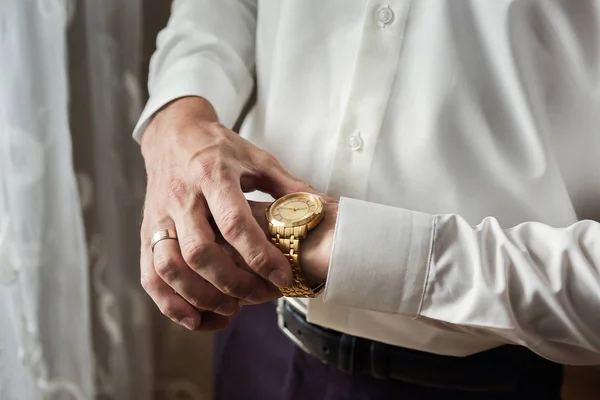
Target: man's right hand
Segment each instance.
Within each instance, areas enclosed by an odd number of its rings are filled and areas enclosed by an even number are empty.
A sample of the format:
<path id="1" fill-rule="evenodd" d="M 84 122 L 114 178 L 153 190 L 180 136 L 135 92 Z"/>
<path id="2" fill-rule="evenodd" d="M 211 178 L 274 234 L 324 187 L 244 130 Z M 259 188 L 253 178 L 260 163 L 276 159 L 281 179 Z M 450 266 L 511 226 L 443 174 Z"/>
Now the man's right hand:
<path id="1" fill-rule="evenodd" d="M 227 327 L 230 317 L 239 311 L 240 302 L 254 304 L 271 300 L 279 296 L 279 290 L 275 286 L 284 287 L 291 283 L 292 275 L 289 263 L 276 247 L 271 244 L 254 218 L 243 193 L 258 189 L 277 198 L 287 193 L 312 190 L 309 186 L 288 174 L 273 156 L 253 145 L 219 123 L 215 111 L 206 100 L 196 97 L 186 97 L 172 102 L 157 113 L 146 129 L 141 143 L 148 179 L 143 221 L 141 232 L 141 281 L 144 288 L 166 316 L 192 330 L 213 330 Z M 251 270 L 238 267 L 216 242 L 211 223 L 214 223 L 224 238 L 242 257 Z M 154 232 L 169 228 L 177 230 L 178 240 L 163 240 L 157 243 L 152 254 L 150 241 Z"/>

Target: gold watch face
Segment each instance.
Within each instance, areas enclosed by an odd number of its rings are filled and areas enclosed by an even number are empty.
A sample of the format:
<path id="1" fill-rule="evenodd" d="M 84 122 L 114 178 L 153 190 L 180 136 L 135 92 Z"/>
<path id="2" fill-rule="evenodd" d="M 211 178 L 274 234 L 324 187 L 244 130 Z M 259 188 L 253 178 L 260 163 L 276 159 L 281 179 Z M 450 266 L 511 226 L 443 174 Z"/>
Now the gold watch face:
<path id="1" fill-rule="evenodd" d="M 272 204 L 267 211 L 267 218 L 272 224 L 276 226 L 293 227 L 308 224 L 322 215 L 323 207 L 323 203 L 320 197 L 309 193 L 291 193 L 279 199 Z"/>

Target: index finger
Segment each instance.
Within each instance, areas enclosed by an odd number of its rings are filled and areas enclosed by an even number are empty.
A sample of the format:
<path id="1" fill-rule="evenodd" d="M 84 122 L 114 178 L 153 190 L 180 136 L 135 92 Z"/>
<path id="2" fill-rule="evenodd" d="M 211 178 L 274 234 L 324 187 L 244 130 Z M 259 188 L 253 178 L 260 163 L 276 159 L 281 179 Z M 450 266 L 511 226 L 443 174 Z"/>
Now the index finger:
<path id="1" fill-rule="evenodd" d="M 204 188 L 203 193 L 215 222 L 224 239 L 241 255 L 248 266 L 262 277 L 281 288 L 289 286 L 292 281 L 292 273 L 290 264 L 280 251 L 270 242 L 256 220 L 239 184 L 230 183 Z"/>

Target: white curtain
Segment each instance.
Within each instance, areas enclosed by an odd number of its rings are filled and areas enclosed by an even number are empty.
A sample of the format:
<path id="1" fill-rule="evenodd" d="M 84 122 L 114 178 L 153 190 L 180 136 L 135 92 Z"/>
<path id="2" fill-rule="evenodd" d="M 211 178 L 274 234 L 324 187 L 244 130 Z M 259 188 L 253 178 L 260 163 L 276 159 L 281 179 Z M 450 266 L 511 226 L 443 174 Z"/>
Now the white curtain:
<path id="1" fill-rule="evenodd" d="M 93 395 L 93 362 L 91 341 L 87 260 L 81 209 L 72 164 L 69 130 L 65 31 L 68 18 L 66 2 L 47 0 L 0 0 L 0 340 L 0 398 L 10 400 L 54 398 L 90 399 Z"/>
<path id="2" fill-rule="evenodd" d="M 141 73 L 141 0 L 0 0 L 0 400 L 72 399 L 150 399 L 152 392 L 152 326 L 147 299 L 138 283 L 138 233 L 139 211 L 145 184 L 137 145 L 131 141 L 130 133 L 143 101 L 139 84 Z"/>
<path id="3" fill-rule="evenodd" d="M 78 157 L 75 164 L 81 184 L 93 190 L 83 196 L 90 201 L 84 202 L 90 254 L 94 334 L 94 343 L 98 381 L 98 398 L 103 399 L 150 399 L 152 394 L 152 321 L 149 312 L 149 302 L 139 283 L 139 233 L 140 211 L 145 189 L 145 178 L 138 145 L 130 137 L 144 102 L 140 83 L 142 64 L 142 0 L 80 0 L 70 32 L 71 85 L 80 91 L 73 92 L 72 116 L 73 138 L 77 155 L 83 153 L 87 157 Z M 78 126 L 73 118 L 84 113 L 86 125 Z"/>

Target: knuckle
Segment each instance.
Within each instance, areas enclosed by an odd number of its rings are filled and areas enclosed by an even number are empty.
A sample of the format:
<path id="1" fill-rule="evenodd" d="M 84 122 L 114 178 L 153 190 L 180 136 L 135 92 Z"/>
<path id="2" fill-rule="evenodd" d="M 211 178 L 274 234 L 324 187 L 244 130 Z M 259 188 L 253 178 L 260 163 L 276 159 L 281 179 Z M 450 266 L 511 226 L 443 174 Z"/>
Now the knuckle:
<path id="1" fill-rule="evenodd" d="M 253 270 L 257 272 L 266 272 L 268 267 L 269 261 L 267 254 L 263 251 L 259 251 L 250 255 L 247 261 L 248 266 Z"/>
<path id="2" fill-rule="evenodd" d="M 202 269 L 213 263 L 215 256 L 215 248 L 216 244 L 210 242 L 198 243 L 197 241 L 182 243 L 182 254 L 185 261 L 194 269 Z"/>
<path id="3" fill-rule="evenodd" d="M 178 274 L 178 267 L 176 262 L 171 258 L 161 254 L 155 255 L 155 269 L 156 273 L 166 281 L 171 281 L 175 280 Z"/>
<path id="4" fill-rule="evenodd" d="M 140 283 L 143 289 L 148 293 L 153 291 L 156 286 L 156 280 L 148 275 L 149 274 L 142 274 L 140 277 Z"/>
<path id="5" fill-rule="evenodd" d="M 230 297 L 238 298 L 239 299 L 243 299 L 247 298 L 250 294 L 252 290 L 252 288 L 245 285 L 239 282 L 229 282 L 222 285 L 220 289 L 222 293 Z"/>
<path id="6" fill-rule="evenodd" d="M 221 290 L 224 294 L 233 297 L 237 297 L 242 291 L 242 289 L 239 284 L 233 283 L 229 283 L 222 285 Z"/>
<path id="7" fill-rule="evenodd" d="M 213 175 L 213 171 L 216 163 L 213 157 L 204 157 L 206 158 L 199 159 L 195 161 L 192 171 L 192 174 L 196 181 L 200 182 L 204 182 L 208 180 L 212 180 Z"/>
<path id="8" fill-rule="evenodd" d="M 191 168 L 191 174 L 195 181 L 200 183 L 200 185 L 213 182 L 227 181 L 231 175 L 230 173 L 234 164 L 230 161 L 235 160 L 235 156 L 232 152 L 229 145 L 225 139 L 216 139 L 213 144 L 204 148 L 199 156 L 194 159 Z"/>
<path id="9" fill-rule="evenodd" d="M 158 306 L 160 312 L 164 315 L 170 318 L 177 320 L 177 316 L 178 312 L 177 307 L 170 302 L 166 301 L 161 303 Z"/>
<path id="10" fill-rule="evenodd" d="M 195 308 L 200 309 L 205 309 L 206 303 L 206 301 L 203 296 L 196 295 L 192 295 L 190 296 L 186 296 L 186 299 L 190 305 L 191 305 Z"/>
<path id="11" fill-rule="evenodd" d="M 172 200 L 179 200 L 185 197 L 187 193 L 188 189 L 187 190 L 187 185 L 183 180 L 179 179 L 175 179 L 167 185 L 166 193 L 167 197 Z"/>
<path id="12" fill-rule="evenodd" d="M 214 297 L 206 294 L 200 295 L 193 295 L 187 298 L 188 302 L 194 307 L 198 309 L 209 310 L 214 310 L 216 306 L 216 302 Z"/>
<path id="13" fill-rule="evenodd" d="M 223 155 L 219 155 L 211 158 L 210 161 L 210 167 L 198 167 L 199 171 L 196 175 L 198 180 L 201 184 L 205 182 L 219 183 L 220 185 L 231 180 L 231 166 Z"/>
<path id="14" fill-rule="evenodd" d="M 245 230 L 246 226 L 246 222 L 244 217 L 240 211 L 236 209 L 231 209 L 222 213 L 219 218 L 220 220 L 220 227 L 221 233 L 226 240 L 231 241 L 238 239 L 242 235 Z"/>

